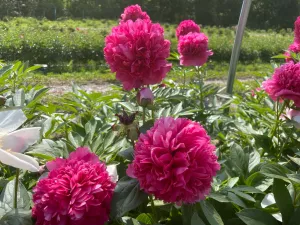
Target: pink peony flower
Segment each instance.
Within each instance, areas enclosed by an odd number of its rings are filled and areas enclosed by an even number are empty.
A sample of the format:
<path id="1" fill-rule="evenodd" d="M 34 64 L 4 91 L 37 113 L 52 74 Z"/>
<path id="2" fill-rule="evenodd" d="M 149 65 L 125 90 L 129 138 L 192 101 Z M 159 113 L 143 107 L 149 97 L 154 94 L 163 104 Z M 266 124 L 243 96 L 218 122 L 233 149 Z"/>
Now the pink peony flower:
<path id="1" fill-rule="evenodd" d="M 262 85 L 264 89 L 275 102 L 279 97 L 282 100 L 293 100 L 295 105 L 300 108 L 300 63 L 294 64 L 293 62 L 289 62 L 276 69 L 274 74 L 273 75 L 269 80 L 265 81 L 264 81 Z"/>
<path id="2" fill-rule="evenodd" d="M 36 220 L 36 225 L 83 225 L 87 224 L 92 225 L 102 225 L 109 220 L 110 205 L 116 183 L 115 177 L 109 175 L 109 170 L 104 163 L 100 162 L 98 157 L 86 148 L 78 148 L 75 152 L 71 153 L 69 159 L 63 159 L 59 158 L 46 164 L 47 167 L 50 172 L 46 178 L 40 180 L 34 190 L 33 198 L 34 206 L 32 210 L 33 216 Z"/>
<path id="3" fill-rule="evenodd" d="M 191 32 L 194 33 L 200 33 L 200 26 L 199 26 L 192 20 L 185 20 L 183 21 L 179 24 L 179 25 L 176 30 L 176 35 L 179 40 L 180 36 L 182 36 L 186 35 Z"/>
<path id="4" fill-rule="evenodd" d="M 180 37 L 178 45 L 178 51 L 180 54 L 180 65 L 187 66 L 201 66 L 207 62 L 209 56 L 213 55 L 213 52 L 210 50 L 208 50 L 208 38 L 205 34 L 201 33 L 190 33 L 188 34 Z"/>
<path id="5" fill-rule="evenodd" d="M 300 42 L 295 42 L 293 43 L 289 46 L 288 51 L 285 52 L 285 56 L 287 56 L 286 61 L 287 62 L 294 61 L 291 56 L 290 52 L 293 52 L 297 54 L 300 53 Z"/>
<path id="6" fill-rule="evenodd" d="M 136 5 L 132 5 L 125 8 L 124 12 L 121 16 L 121 23 L 125 22 L 129 20 L 136 21 L 138 19 L 147 20 L 151 22 L 150 18 L 147 13 L 142 11 L 141 7 L 137 4 Z"/>
<path id="7" fill-rule="evenodd" d="M 295 42 L 298 42 L 299 44 L 300 40 L 300 15 L 298 18 L 297 16 L 296 22 L 295 20 L 294 27 L 295 27 L 294 32 Z"/>
<path id="8" fill-rule="evenodd" d="M 215 146 L 211 144 L 210 139 L 205 130 L 200 124 L 183 118 L 176 119 L 169 117 L 157 120 L 152 128 L 145 134 L 141 134 L 135 146 L 134 156 L 134 160 L 127 170 L 127 175 L 131 177 L 139 180 L 141 189 L 149 194 L 153 194 L 156 198 L 164 201 L 178 204 L 185 203 L 194 203 L 204 198 L 210 192 L 212 179 L 220 168 L 215 153 Z"/>
<path id="9" fill-rule="evenodd" d="M 158 24 L 153 24 L 148 21 L 138 19 L 138 20 L 134 22 L 130 20 L 113 28 L 112 33 L 106 37 L 104 52 L 105 58 L 110 67 L 112 72 L 116 72 L 116 76 L 117 80 L 121 81 L 125 90 L 130 90 L 134 88 L 139 88 L 144 85 L 156 84 L 162 81 L 171 68 L 171 64 L 168 64 L 167 59 L 170 53 L 170 41 L 164 39 L 164 29 Z"/>
<path id="10" fill-rule="evenodd" d="M 137 101 L 140 106 L 147 107 L 148 105 L 152 105 L 154 100 L 154 96 L 150 88 L 143 88 L 138 92 L 137 97 Z"/>

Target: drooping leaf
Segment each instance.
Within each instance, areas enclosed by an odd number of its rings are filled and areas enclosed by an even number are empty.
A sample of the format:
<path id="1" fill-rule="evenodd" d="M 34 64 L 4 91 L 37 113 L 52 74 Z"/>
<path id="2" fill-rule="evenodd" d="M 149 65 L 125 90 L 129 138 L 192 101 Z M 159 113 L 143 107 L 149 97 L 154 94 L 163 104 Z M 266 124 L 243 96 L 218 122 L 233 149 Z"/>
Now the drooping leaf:
<path id="1" fill-rule="evenodd" d="M 114 218 L 121 217 L 127 212 L 136 208 L 137 207 L 147 199 L 147 195 L 142 191 L 140 189 L 139 183 L 137 180 L 127 177 L 123 177 L 117 184 L 117 185 L 114 192 L 113 198 L 111 204 L 111 217 Z"/>
<path id="2" fill-rule="evenodd" d="M 220 216 L 216 210 L 213 206 L 212 204 L 211 204 L 207 201 L 201 201 L 200 204 L 202 210 L 206 218 L 211 225 L 224 225 L 224 224 Z"/>
<path id="3" fill-rule="evenodd" d="M 278 179 L 274 179 L 273 191 L 276 202 L 276 203 L 282 214 L 283 222 L 285 224 L 287 224 L 294 212 L 294 208 L 291 196 L 290 195 L 287 188 L 286 189 L 285 182 L 282 180 Z"/>
<path id="4" fill-rule="evenodd" d="M 258 209 L 246 209 L 242 211 L 236 214 L 246 225 L 279 225 L 279 224 L 273 216 L 269 214 Z"/>

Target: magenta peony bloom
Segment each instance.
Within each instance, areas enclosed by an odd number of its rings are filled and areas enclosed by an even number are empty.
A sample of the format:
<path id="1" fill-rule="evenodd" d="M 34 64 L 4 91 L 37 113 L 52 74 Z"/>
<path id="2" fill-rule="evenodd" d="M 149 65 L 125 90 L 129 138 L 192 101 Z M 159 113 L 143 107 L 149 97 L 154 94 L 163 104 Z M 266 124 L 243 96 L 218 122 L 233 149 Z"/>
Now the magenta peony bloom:
<path id="1" fill-rule="evenodd" d="M 171 68 L 171 64 L 168 64 L 167 59 L 170 53 L 170 41 L 164 39 L 164 29 L 158 24 L 154 24 L 140 19 L 134 22 L 130 20 L 113 28 L 112 33 L 106 37 L 104 52 L 105 58 L 110 67 L 112 72 L 116 72 L 116 76 L 117 80 L 121 81 L 125 90 L 130 90 L 134 88 L 139 88 L 144 85 L 156 84 L 162 81 Z"/>
<path id="2" fill-rule="evenodd" d="M 295 105 L 300 108 L 300 63 L 294 64 L 293 62 L 289 62 L 276 69 L 275 72 L 272 77 L 268 80 L 263 82 L 263 85 L 262 83 L 264 89 L 275 102 L 279 97 L 282 100 L 293 100 Z"/>
<path id="3" fill-rule="evenodd" d="M 141 7 L 137 4 L 136 5 L 132 5 L 125 8 L 124 12 L 121 16 L 121 23 L 125 22 L 129 20 L 136 21 L 138 19 L 146 20 L 151 21 L 150 18 L 147 13 L 142 11 Z"/>
<path id="4" fill-rule="evenodd" d="M 69 159 L 63 159 L 59 158 L 46 164 L 50 172 L 46 178 L 40 180 L 34 190 L 33 198 L 34 206 L 32 211 L 33 217 L 37 220 L 36 225 L 97 225 L 102 225 L 109 220 L 110 206 L 115 186 L 116 178 L 110 175 L 104 163 L 100 162 L 98 157 L 86 148 L 78 148 L 75 152 L 71 153 Z"/>
<path id="5" fill-rule="evenodd" d="M 178 51 L 180 54 L 180 65 L 187 66 L 201 66 L 207 62 L 209 56 L 213 55 L 213 52 L 210 50 L 208 50 L 208 37 L 203 33 L 190 33 L 188 34 L 180 37 L 178 45 Z"/>
<path id="6" fill-rule="evenodd" d="M 294 40 L 299 43 L 300 41 L 300 16 L 298 17 L 297 18 L 294 24 L 295 29 L 294 30 L 294 35 L 295 39 Z"/>
<path id="7" fill-rule="evenodd" d="M 134 156 L 134 160 L 127 170 L 127 175 L 131 177 L 139 180 L 141 189 L 149 194 L 153 194 L 156 198 L 167 202 L 180 204 L 183 203 L 194 203 L 204 198 L 210 192 L 212 179 L 220 168 L 215 153 L 215 146 L 211 144 L 210 139 L 205 130 L 200 124 L 183 118 L 176 119 L 169 117 L 157 120 L 152 128 L 145 134 L 141 134 L 135 146 Z"/>
<path id="8" fill-rule="evenodd" d="M 192 20 L 186 20 L 182 21 L 179 25 L 176 30 L 176 35 L 178 39 L 182 36 L 186 35 L 191 32 L 194 33 L 200 33 L 200 26 L 199 26 Z"/>
<path id="9" fill-rule="evenodd" d="M 295 42 L 293 43 L 289 46 L 288 51 L 286 51 L 284 55 L 287 57 L 286 60 L 286 62 L 294 61 L 292 57 L 291 56 L 290 52 L 295 52 L 293 53 L 299 54 L 300 52 L 300 42 Z"/>

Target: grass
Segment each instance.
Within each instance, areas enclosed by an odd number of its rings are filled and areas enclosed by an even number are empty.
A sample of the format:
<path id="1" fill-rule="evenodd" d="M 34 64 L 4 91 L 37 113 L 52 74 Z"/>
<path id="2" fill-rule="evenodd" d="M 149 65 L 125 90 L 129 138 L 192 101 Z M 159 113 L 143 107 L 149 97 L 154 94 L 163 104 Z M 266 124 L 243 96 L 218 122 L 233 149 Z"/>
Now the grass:
<path id="1" fill-rule="evenodd" d="M 114 75 L 108 70 L 101 69 L 103 70 L 88 71 L 74 72 L 56 73 L 52 73 L 44 74 L 40 72 L 34 72 L 28 80 L 32 83 L 40 84 L 48 86 L 52 86 L 69 85 L 73 82 L 81 85 L 92 84 L 96 85 L 100 85 L 104 83 L 117 83 Z M 260 63 L 255 63 L 251 64 L 238 64 L 236 78 L 239 79 L 249 80 L 250 79 L 261 79 L 264 77 L 268 76 L 272 73 L 273 69 L 272 64 Z M 226 81 L 228 75 L 229 63 L 209 63 L 207 72 L 206 76 L 206 80 L 221 80 Z M 178 71 L 179 67 L 175 66 L 171 72 L 167 75 L 167 79 L 171 79 L 177 82 L 183 82 L 183 75 L 182 71 Z M 186 75 L 187 82 L 194 77 L 194 73 L 189 71 Z"/>

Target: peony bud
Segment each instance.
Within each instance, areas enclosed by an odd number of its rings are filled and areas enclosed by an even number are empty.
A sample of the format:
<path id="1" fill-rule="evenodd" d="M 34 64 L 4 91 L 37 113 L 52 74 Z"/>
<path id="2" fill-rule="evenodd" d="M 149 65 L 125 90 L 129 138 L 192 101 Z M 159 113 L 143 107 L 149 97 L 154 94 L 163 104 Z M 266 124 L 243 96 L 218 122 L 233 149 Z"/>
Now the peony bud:
<path id="1" fill-rule="evenodd" d="M 7 99 L 3 96 L 0 96 L 0 106 L 4 106 L 6 102 Z"/>
<path id="2" fill-rule="evenodd" d="M 148 105 L 153 105 L 154 97 L 154 96 L 150 88 L 143 88 L 138 92 L 137 97 L 137 101 L 140 106 L 145 107 L 150 106 Z"/>

